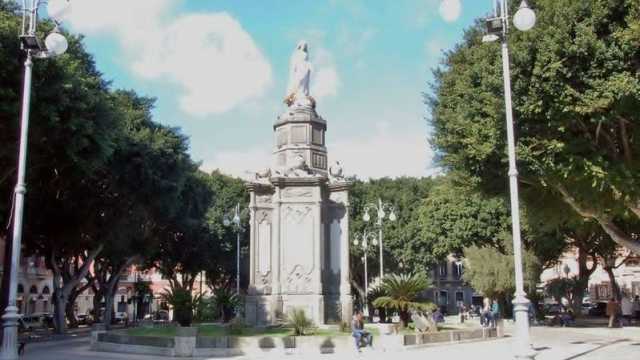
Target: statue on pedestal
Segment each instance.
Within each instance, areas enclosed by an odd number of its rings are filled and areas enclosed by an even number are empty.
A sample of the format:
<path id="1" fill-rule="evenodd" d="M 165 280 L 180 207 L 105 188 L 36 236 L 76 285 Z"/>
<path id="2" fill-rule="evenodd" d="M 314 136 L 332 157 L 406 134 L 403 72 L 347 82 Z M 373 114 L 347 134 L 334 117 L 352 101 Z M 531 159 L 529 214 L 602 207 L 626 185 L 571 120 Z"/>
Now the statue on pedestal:
<path id="1" fill-rule="evenodd" d="M 308 46 L 306 41 L 302 40 L 298 44 L 290 60 L 290 70 L 289 83 L 286 96 L 284 102 L 290 107 L 294 105 L 301 106 L 310 106 L 315 107 L 315 100 L 310 96 L 309 91 L 310 78 L 312 70 L 311 64 L 309 61 Z"/>

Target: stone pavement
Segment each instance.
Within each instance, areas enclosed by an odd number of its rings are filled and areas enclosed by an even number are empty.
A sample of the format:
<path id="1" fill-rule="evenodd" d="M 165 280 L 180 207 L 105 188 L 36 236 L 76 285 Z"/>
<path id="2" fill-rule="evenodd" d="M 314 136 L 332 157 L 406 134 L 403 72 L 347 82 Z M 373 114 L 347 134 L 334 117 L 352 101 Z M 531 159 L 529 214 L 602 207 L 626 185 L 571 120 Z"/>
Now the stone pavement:
<path id="1" fill-rule="evenodd" d="M 531 330 L 534 348 L 538 351 L 537 360 L 565 360 L 578 359 L 592 360 L 596 359 L 617 360 L 640 360 L 640 328 L 611 329 L 603 328 L 559 328 L 533 327 Z M 361 358 L 369 360 L 383 359 L 388 360 L 391 355 L 403 360 L 446 359 L 489 359 L 493 360 L 512 359 L 512 338 L 505 338 L 497 340 L 453 345 L 444 345 L 430 346 L 393 353 L 366 350 L 361 353 L 324 355 L 316 354 L 292 354 L 284 357 L 292 359 L 352 359 Z M 28 345 L 24 360 L 59 360 L 76 359 L 119 360 L 123 359 L 136 360 L 167 359 L 160 357 L 93 352 L 89 350 L 89 340 L 85 338 Z M 265 353 L 264 356 L 254 357 L 243 356 L 236 359 L 283 359 L 282 355 Z"/>

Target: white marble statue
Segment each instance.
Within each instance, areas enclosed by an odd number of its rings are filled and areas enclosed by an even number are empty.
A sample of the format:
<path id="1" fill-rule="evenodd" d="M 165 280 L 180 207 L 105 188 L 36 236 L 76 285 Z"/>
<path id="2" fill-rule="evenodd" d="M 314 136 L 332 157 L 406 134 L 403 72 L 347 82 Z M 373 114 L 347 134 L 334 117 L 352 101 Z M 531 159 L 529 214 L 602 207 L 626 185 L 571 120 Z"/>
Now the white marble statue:
<path id="1" fill-rule="evenodd" d="M 343 169 L 343 168 L 339 161 L 335 161 L 335 163 L 329 167 L 329 174 L 331 179 L 335 181 L 340 181 L 344 180 Z"/>
<path id="2" fill-rule="evenodd" d="M 305 105 L 312 102 L 312 100 L 309 95 L 309 87 L 312 68 L 311 64 L 309 61 L 308 46 L 306 41 L 302 40 L 298 44 L 296 49 L 292 55 L 290 61 L 290 74 L 285 103 L 290 106 L 295 105 Z"/>

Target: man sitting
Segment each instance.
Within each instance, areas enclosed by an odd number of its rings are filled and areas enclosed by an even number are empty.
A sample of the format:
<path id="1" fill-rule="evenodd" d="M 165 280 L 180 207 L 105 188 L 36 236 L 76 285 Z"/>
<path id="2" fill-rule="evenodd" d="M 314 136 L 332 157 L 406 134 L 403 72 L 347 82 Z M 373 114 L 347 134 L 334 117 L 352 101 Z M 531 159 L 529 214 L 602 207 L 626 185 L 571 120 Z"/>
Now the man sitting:
<path id="1" fill-rule="evenodd" d="M 369 332 L 364 329 L 363 315 L 361 311 L 357 311 L 353 318 L 351 326 L 352 330 L 352 335 L 355 340 L 355 345 L 358 352 L 361 352 L 360 348 L 361 342 L 365 345 L 362 346 L 372 346 L 372 336 Z"/>

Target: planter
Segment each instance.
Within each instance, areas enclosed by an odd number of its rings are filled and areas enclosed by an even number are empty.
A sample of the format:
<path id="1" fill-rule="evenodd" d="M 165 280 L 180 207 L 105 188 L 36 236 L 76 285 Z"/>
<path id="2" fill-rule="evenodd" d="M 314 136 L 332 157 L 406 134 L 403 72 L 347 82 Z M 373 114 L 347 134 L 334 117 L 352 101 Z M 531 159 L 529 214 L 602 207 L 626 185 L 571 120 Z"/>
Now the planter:
<path id="1" fill-rule="evenodd" d="M 197 327 L 177 327 L 176 330 L 176 335 L 174 338 L 175 345 L 174 346 L 174 353 L 176 357 L 193 357 L 196 347 L 196 341 L 197 337 L 198 329 Z"/>

